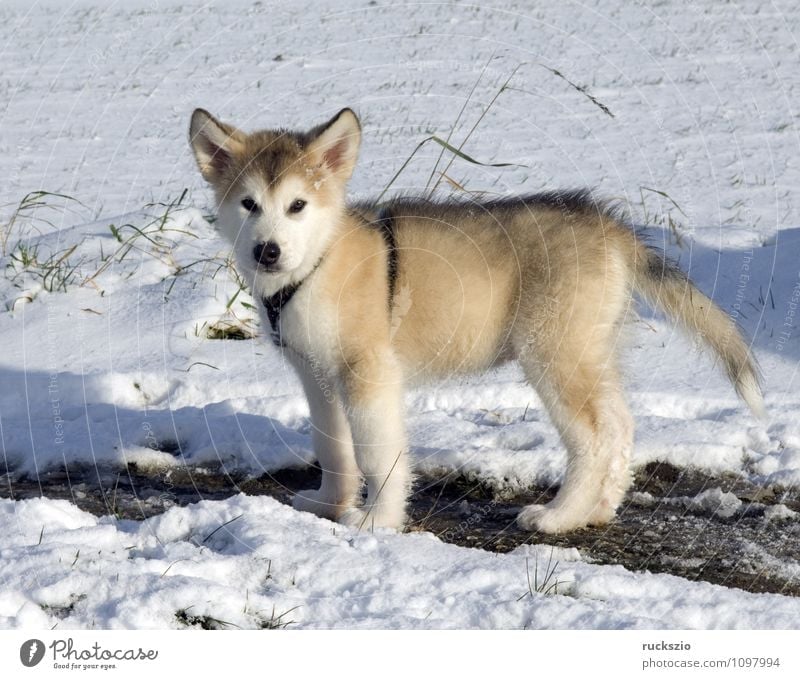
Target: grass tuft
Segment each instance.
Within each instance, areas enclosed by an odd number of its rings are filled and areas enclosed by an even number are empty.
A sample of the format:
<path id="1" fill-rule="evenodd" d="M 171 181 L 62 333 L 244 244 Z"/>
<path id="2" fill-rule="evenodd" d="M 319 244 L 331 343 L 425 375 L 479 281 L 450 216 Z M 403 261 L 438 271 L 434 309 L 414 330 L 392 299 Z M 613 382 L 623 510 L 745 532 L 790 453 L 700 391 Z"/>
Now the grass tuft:
<path id="1" fill-rule="evenodd" d="M 520 164 L 507 162 L 491 163 L 477 160 L 462 149 L 493 106 L 502 93 L 510 89 L 509 84 L 516 73 L 523 64 L 519 64 L 512 72 L 495 94 L 462 140 L 457 146 L 451 143 L 452 137 L 477 86 L 480 82 L 489 64 L 494 58 L 494 54 L 486 63 L 477 80 L 464 103 L 445 140 L 436 135 L 430 135 L 419 142 L 378 196 L 377 202 L 380 202 L 421 149 L 429 143 L 433 142 L 441 147 L 441 151 L 434 165 L 426 186 L 427 196 L 432 198 L 443 179 L 452 185 L 463 190 L 463 186 L 450 178 L 447 173 L 457 158 L 472 164 L 487 167 L 527 167 Z M 438 169 L 446 151 L 449 153 L 449 160 L 443 170 Z M 439 175 L 431 188 L 430 185 L 436 175 Z"/>
<path id="2" fill-rule="evenodd" d="M 188 613 L 188 609 L 181 609 L 176 612 L 175 617 L 178 622 L 186 627 L 207 630 L 220 630 L 233 627 L 241 629 L 238 625 L 226 621 L 220 620 L 208 615 L 192 615 Z"/>
<path id="3" fill-rule="evenodd" d="M 688 218 L 687 214 L 673 198 L 665 191 L 644 186 L 640 186 L 640 197 L 644 223 L 648 225 L 655 225 L 668 229 L 677 246 L 683 247 L 686 230 L 683 222 L 674 216 L 673 212 L 677 211 L 683 218 Z M 660 204 L 656 212 L 651 212 L 646 198 L 647 194 L 653 194 L 667 200 L 670 206 L 665 210 Z"/>
<path id="4" fill-rule="evenodd" d="M 553 555 L 553 548 L 551 550 L 547 565 L 541 575 L 539 569 L 539 561 L 538 556 L 535 558 L 533 578 L 531 576 L 529 558 L 526 558 L 526 569 L 527 591 L 522 594 L 517 600 L 518 602 L 529 595 L 533 599 L 535 594 L 544 595 L 558 595 L 558 588 L 560 584 L 565 584 L 555 577 L 559 562 L 552 563 Z"/>
<path id="5" fill-rule="evenodd" d="M 235 340 L 240 341 L 254 339 L 255 333 L 242 325 L 227 321 L 220 321 L 206 328 L 205 338 L 212 340 Z"/>
<path id="6" fill-rule="evenodd" d="M 279 629 L 285 629 L 289 626 L 297 623 L 293 620 L 285 620 L 285 617 L 290 613 L 300 608 L 300 606 L 296 606 L 276 615 L 275 607 L 273 606 L 271 614 L 269 618 L 259 616 L 259 628 L 262 629 L 274 630 Z"/>
<path id="7" fill-rule="evenodd" d="M 73 203 L 87 209 L 81 201 L 69 195 L 41 190 L 27 193 L 14 209 L 7 223 L 0 228 L 0 250 L 5 258 L 9 253 L 9 245 L 12 241 L 12 235 L 15 230 L 20 231 L 23 225 L 33 229 L 38 222 L 53 228 L 57 227 L 42 214 L 51 211 L 61 212 L 66 204 Z M 21 236 L 18 241 L 11 249 L 15 249 L 18 243 L 25 236 Z M 54 204 L 53 198 L 59 199 L 60 204 Z"/>

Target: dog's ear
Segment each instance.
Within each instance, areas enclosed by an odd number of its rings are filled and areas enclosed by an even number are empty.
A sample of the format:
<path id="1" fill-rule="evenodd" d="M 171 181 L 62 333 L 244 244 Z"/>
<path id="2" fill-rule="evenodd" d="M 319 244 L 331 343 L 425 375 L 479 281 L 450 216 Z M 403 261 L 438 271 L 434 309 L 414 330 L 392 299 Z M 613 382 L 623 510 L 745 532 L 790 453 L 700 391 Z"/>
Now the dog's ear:
<path id="1" fill-rule="evenodd" d="M 360 144 L 361 134 L 359 119 L 351 109 L 344 108 L 326 123 L 313 129 L 309 133 L 310 141 L 308 145 L 308 152 L 315 164 L 323 164 L 333 173 L 345 181 L 352 175 L 355 165 Z"/>
<path id="2" fill-rule="evenodd" d="M 208 182 L 215 183 L 220 179 L 232 162 L 234 155 L 242 149 L 244 134 L 239 130 L 216 119 L 204 109 L 197 108 L 193 113 L 190 125 L 190 141 L 197 163 L 202 175 Z"/>

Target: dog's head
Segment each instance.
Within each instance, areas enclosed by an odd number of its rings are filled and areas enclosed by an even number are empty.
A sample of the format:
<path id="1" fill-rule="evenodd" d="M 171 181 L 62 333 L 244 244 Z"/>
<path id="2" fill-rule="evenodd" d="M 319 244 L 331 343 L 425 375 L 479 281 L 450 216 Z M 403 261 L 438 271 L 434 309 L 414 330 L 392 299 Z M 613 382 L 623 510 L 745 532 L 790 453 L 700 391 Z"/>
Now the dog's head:
<path id="1" fill-rule="evenodd" d="M 249 134 L 217 120 L 203 109 L 196 109 L 191 117 L 190 140 L 201 173 L 214 189 L 218 205 L 218 228 L 233 243 L 237 264 L 258 292 L 276 288 L 276 283 L 300 279 L 310 271 L 320 258 L 343 215 L 347 182 L 353 172 L 360 142 L 360 126 L 357 116 L 349 109 L 344 109 L 327 122 L 308 131 L 266 130 Z"/>

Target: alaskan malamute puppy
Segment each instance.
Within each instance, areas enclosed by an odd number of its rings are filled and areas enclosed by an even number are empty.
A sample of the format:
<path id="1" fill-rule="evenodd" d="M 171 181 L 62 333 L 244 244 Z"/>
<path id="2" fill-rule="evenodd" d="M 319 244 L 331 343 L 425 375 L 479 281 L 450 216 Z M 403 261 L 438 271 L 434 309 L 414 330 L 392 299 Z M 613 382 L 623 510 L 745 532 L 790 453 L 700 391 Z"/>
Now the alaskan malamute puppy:
<path id="1" fill-rule="evenodd" d="M 609 523 L 630 484 L 629 460 L 633 441 L 633 423 L 622 394 L 616 352 L 624 319 L 632 308 L 634 291 L 665 312 L 714 350 L 739 395 L 758 414 L 763 406 L 754 361 L 734 322 L 662 254 L 639 242 L 630 228 L 585 192 L 550 193 L 491 200 L 395 199 L 380 205 L 347 203 L 346 190 L 358 156 L 361 125 L 349 108 L 309 131 L 266 130 L 248 134 L 197 109 L 191 118 L 190 139 L 200 171 L 216 192 L 219 228 L 234 246 L 236 264 L 260 302 L 262 327 L 288 357 L 302 381 L 310 407 L 314 450 L 323 471 L 321 488 L 298 493 L 293 506 L 355 527 L 403 527 L 411 477 L 403 413 L 403 391 L 406 383 L 485 370 L 515 359 L 544 404 L 568 451 L 567 472 L 556 498 L 546 506 L 524 506 L 517 521 L 525 529 L 556 533 Z M 360 495 L 364 478 L 368 489 L 365 502 Z"/>

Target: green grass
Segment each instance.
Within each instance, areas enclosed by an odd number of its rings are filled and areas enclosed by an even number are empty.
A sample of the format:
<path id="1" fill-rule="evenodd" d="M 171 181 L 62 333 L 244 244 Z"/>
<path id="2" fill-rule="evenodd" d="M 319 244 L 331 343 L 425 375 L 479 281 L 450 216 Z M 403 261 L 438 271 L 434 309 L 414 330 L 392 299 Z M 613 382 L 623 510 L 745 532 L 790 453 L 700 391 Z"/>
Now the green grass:
<path id="1" fill-rule="evenodd" d="M 175 616 L 176 621 L 182 626 L 190 628 L 208 630 L 218 630 L 234 628 L 241 629 L 239 625 L 207 615 L 201 614 L 197 615 L 190 613 L 191 606 L 176 611 Z M 294 620 L 287 619 L 288 615 L 301 607 L 296 606 L 281 613 L 277 613 L 274 604 L 269 617 L 261 612 L 251 612 L 247 603 L 243 612 L 253 618 L 254 627 L 258 629 L 269 630 L 285 629 L 291 625 L 296 624 Z"/>
<path id="2" fill-rule="evenodd" d="M 40 282 L 43 289 L 49 292 L 64 291 L 78 280 L 81 260 L 75 261 L 70 259 L 78 246 L 72 246 L 45 256 L 39 245 L 32 240 L 43 233 L 43 225 L 52 230 L 59 228 L 51 219 L 55 213 L 63 217 L 69 206 L 85 206 L 76 198 L 63 194 L 39 190 L 27 193 L 15 207 L 5 224 L 0 225 L 0 250 L 5 261 L 4 271 L 5 277 L 13 282 L 18 283 L 23 276 L 27 275 Z"/>
<path id="3" fill-rule="evenodd" d="M 43 260 L 40 256 L 40 250 L 38 245 L 30 246 L 20 240 L 8 256 L 9 261 L 5 268 L 6 278 L 16 282 L 24 273 L 40 281 L 43 289 L 49 292 L 67 291 L 68 287 L 76 283 L 80 277 L 80 267 L 83 260 L 70 260 L 70 256 L 75 252 L 77 244 L 63 250 L 52 254 Z"/>
<path id="4" fill-rule="evenodd" d="M 253 307 L 241 293 L 248 288 L 229 256 L 200 257 L 192 261 L 177 260 L 175 255 L 176 237 L 196 239 L 198 235 L 186 229 L 176 228 L 172 220 L 178 212 L 187 208 L 188 189 L 183 189 L 179 196 L 168 201 L 147 203 L 136 220 L 107 224 L 112 240 L 112 249 L 102 237 L 98 242 L 99 255 L 86 256 L 81 254 L 83 243 L 50 253 L 40 236 L 57 231 L 60 225 L 55 215 L 60 213 L 62 222 L 67 213 L 66 205 L 83 206 L 78 200 L 65 194 L 42 191 L 29 192 L 14 207 L 8 220 L 0 225 L 0 270 L 14 286 L 24 291 L 7 306 L 11 312 L 20 301 L 33 302 L 37 296 L 36 282 L 45 292 L 66 292 L 75 287 L 93 287 L 103 296 L 102 276 L 113 268 L 118 275 L 131 277 L 136 274 L 143 259 L 152 258 L 164 265 L 168 272 L 163 277 L 164 289 L 163 302 L 168 302 L 179 280 L 200 269 L 198 275 L 215 279 L 222 275 L 234 283 L 234 291 L 226 300 L 224 313 L 218 320 L 204 323 L 201 332 L 195 333 L 210 339 L 249 339 L 255 336 Z"/>
<path id="5" fill-rule="evenodd" d="M 188 267 L 175 262 L 172 253 L 174 242 L 169 236 L 173 234 L 180 234 L 197 239 L 197 235 L 183 229 L 169 228 L 167 226 L 171 217 L 188 206 L 183 204 L 189 189 L 184 189 L 179 197 L 167 203 L 159 202 L 145 205 L 144 210 L 148 217 L 144 225 L 140 226 L 130 223 L 119 225 L 109 224 L 109 230 L 119 245 L 114 252 L 102 257 L 102 265 L 84 280 L 84 284 L 94 281 L 113 264 L 122 264 L 132 252 L 155 258 L 172 269 L 171 276 L 180 276 Z M 160 208 L 155 214 L 151 214 L 152 208 Z"/>
<path id="6" fill-rule="evenodd" d="M 478 116 L 460 142 L 456 144 L 453 138 L 456 132 L 460 127 L 468 106 L 485 75 L 490 64 L 497 57 L 494 53 L 486 62 L 467 96 L 445 138 L 432 133 L 421 140 L 401 164 L 399 168 L 378 196 L 377 201 L 381 201 L 421 149 L 430 143 L 440 145 L 440 152 L 434 163 L 424 189 L 425 195 L 429 198 L 435 195 L 443 182 L 448 183 L 455 192 L 483 194 L 487 191 L 471 191 L 450 176 L 449 172 L 457 160 L 462 160 L 475 165 L 498 168 L 515 167 L 528 167 L 517 163 L 503 162 L 490 163 L 478 160 L 464 151 L 465 146 L 499 99 L 506 92 L 519 92 L 533 94 L 528 90 L 511 85 L 512 80 L 524 63 L 518 64 L 497 90 Z M 586 98 L 608 117 L 615 118 L 609 107 L 592 95 L 586 86 L 574 83 L 560 71 L 543 64 L 537 64 L 565 82 L 572 88 Z"/>
<path id="7" fill-rule="evenodd" d="M 48 218 L 52 212 L 63 216 L 69 204 L 86 208 L 79 200 L 69 195 L 41 190 L 27 193 L 16 206 L 7 222 L 0 226 L 0 251 L 3 257 L 7 256 L 10 250 L 16 249 L 20 241 L 30 235 L 30 229 L 38 230 L 38 225 L 44 224 L 52 228 L 57 228 Z"/>
<path id="8" fill-rule="evenodd" d="M 296 606 L 285 611 L 277 615 L 274 605 L 269 618 L 259 615 L 259 628 L 268 630 L 285 629 L 291 625 L 296 624 L 295 620 L 287 620 L 286 616 L 301 607 Z"/>
<path id="9" fill-rule="evenodd" d="M 673 198 L 665 191 L 640 185 L 640 195 L 642 216 L 645 224 L 659 226 L 668 229 L 676 245 L 683 247 L 686 230 L 682 221 L 675 215 L 675 211 L 685 219 L 688 218 L 687 214 Z M 656 210 L 651 210 L 648 195 L 651 199 L 655 198 L 659 202 Z M 667 204 L 666 209 L 659 199 L 664 199 Z"/>
<path id="10" fill-rule="evenodd" d="M 557 560 L 553 565 L 553 548 L 551 550 L 547 565 L 540 573 L 538 556 L 535 558 L 533 576 L 531 577 L 529 558 L 526 558 L 526 574 L 527 590 L 517 599 L 519 601 L 528 596 L 534 598 L 536 594 L 541 595 L 558 595 L 558 586 L 565 584 L 556 577 L 556 572 L 560 563 Z"/>
<path id="11" fill-rule="evenodd" d="M 239 626 L 229 622 L 217 619 L 208 615 L 194 615 L 189 613 L 189 608 L 179 610 L 174 614 L 177 622 L 186 627 L 190 628 L 208 630 L 219 630 L 233 628 L 239 628 Z"/>
<path id="12" fill-rule="evenodd" d="M 511 89 L 509 85 L 512 79 L 522 64 L 513 69 L 511 73 L 484 108 L 467 133 L 457 145 L 453 141 L 453 135 L 458 128 L 468 105 L 478 85 L 482 80 L 489 65 L 494 58 L 494 54 L 484 66 L 445 138 L 432 134 L 420 140 L 377 197 L 377 202 L 381 201 L 409 165 L 420 150 L 431 142 L 438 145 L 441 149 L 432 169 L 425 188 L 426 195 L 430 198 L 435 194 L 443 180 L 457 191 L 468 192 L 464 186 L 450 177 L 448 173 L 457 159 L 479 166 L 501 168 L 526 166 L 508 162 L 487 162 L 478 160 L 464 151 L 464 147 L 502 94 Z M 438 166 L 446 161 L 444 169 L 440 170 Z"/>

